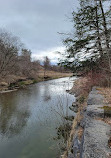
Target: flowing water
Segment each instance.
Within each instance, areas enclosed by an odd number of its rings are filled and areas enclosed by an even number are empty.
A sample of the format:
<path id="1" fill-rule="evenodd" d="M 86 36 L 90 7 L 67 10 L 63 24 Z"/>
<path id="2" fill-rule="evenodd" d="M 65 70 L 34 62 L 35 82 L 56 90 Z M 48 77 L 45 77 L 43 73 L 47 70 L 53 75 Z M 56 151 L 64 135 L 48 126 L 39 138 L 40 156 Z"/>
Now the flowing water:
<path id="1" fill-rule="evenodd" d="M 25 89 L 19 90 L 15 92 L 0 94 L 0 158 L 54 158 L 58 157 L 58 153 L 59 149 L 57 147 L 58 141 L 56 141 L 52 138 L 56 137 L 56 127 L 60 125 L 61 121 L 61 116 L 66 114 L 68 108 L 72 103 L 75 99 L 73 95 L 66 93 L 66 90 L 72 88 L 73 82 L 76 78 L 63 78 L 47 81 L 42 82 L 29 86 Z"/>

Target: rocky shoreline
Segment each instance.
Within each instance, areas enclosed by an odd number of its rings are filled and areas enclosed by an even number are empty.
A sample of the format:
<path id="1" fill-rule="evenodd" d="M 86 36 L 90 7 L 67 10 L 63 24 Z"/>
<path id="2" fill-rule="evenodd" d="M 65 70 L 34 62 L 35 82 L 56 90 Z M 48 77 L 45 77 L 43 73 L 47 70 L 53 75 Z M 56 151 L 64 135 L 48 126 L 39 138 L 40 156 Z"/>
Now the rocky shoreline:
<path id="1" fill-rule="evenodd" d="M 84 118 L 84 114 L 86 110 L 86 103 L 85 99 L 82 99 L 82 97 L 79 93 L 75 95 L 75 91 L 72 90 L 72 89 L 67 92 L 75 96 L 76 98 L 75 102 L 74 102 L 71 104 L 73 105 L 68 108 L 76 113 L 76 114 L 72 123 L 72 126 L 69 138 L 67 142 L 67 152 L 66 150 L 62 156 L 61 154 L 61 158 L 77 158 L 77 156 L 79 156 L 81 152 L 82 146 L 81 148 L 83 140 L 82 139 L 84 138 L 82 137 L 83 135 Z"/>
<path id="2" fill-rule="evenodd" d="M 78 111 L 76 116 L 73 122 L 72 128 L 69 140 L 68 141 L 68 151 L 63 154 L 65 155 L 62 155 L 62 158 L 111 158 L 111 148 L 109 144 L 111 135 L 111 124 L 110 124 L 104 121 L 111 116 L 111 108 L 104 109 L 105 105 L 106 105 L 104 101 L 104 96 L 100 94 L 97 88 L 98 87 L 93 87 L 91 92 L 89 94 L 87 101 L 87 106 L 80 107 L 78 104 L 78 100 L 76 100 L 76 102 L 72 104 L 72 107 L 78 108 Z M 107 105 L 108 107 L 110 106 L 108 105 Z"/>

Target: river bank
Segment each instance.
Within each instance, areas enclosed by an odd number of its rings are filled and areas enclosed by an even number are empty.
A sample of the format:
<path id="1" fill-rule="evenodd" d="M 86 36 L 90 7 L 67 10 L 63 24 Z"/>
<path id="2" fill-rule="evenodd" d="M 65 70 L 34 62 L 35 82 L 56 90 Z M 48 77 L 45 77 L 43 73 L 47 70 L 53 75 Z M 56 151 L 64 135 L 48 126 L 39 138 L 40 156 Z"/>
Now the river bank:
<path id="1" fill-rule="evenodd" d="M 47 71 L 47 72 L 44 77 L 44 72 L 39 72 L 39 75 L 37 77 L 33 78 L 29 78 L 22 76 L 10 76 L 6 77 L 9 79 L 2 79 L 0 83 L 0 93 L 5 93 L 15 91 L 19 89 L 25 88 L 29 85 L 43 81 L 47 81 L 49 80 L 61 78 L 65 77 L 69 77 L 73 75 L 72 73 L 64 73 L 51 71 Z"/>
<path id="2" fill-rule="evenodd" d="M 78 108 L 78 111 L 76 116 L 73 122 L 72 128 L 69 139 L 68 140 L 67 146 L 67 150 L 62 156 L 62 158 L 110 158 L 111 156 L 111 98 L 110 100 L 111 94 L 111 89 L 109 88 L 102 88 L 94 87 L 89 92 L 85 90 L 87 92 L 85 95 L 85 91 L 83 94 L 84 89 L 82 85 L 81 86 L 80 81 L 76 81 L 75 84 L 80 83 L 77 86 L 81 87 L 79 90 L 75 89 L 78 87 L 73 86 L 73 87 L 70 91 L 73 95 L 76 91 L 76 102 L 72 104 L 73 107 Z M 81 80 L 84 81 L 85 84 L 86 80 L 86 79 Z M 81 88 L 82 88 L 82 92 L 81 89 Z"/>
<path id="3" fill-rule="evenodd" d="M 87 92 L 85 88 L 84 90 L 84 85 L 87 84 L 87 79 L 85 78 L 80 78 L 78 79 L 74 82 L 74 83 L 73 87 L 69 90 L 69 93 L 75 96 L 76 97 L 75 102 L 73 102 L 71 107 L 69 108 L 73 109 L 74 113 L 75 111 L 76 113 L 75 117 L 72 123 L 72 126 L 71 131 L 69 137 L 69 139 L 67 141 L 67 149 L 64 153 L 64 154 L 60 156 L 63 158 L 79 158 L 80 156 L 80 149 L 82 145 L 83 140 L 84 124 L 84 118 L 87 105 L 88 94 L 88 90 Z"/>

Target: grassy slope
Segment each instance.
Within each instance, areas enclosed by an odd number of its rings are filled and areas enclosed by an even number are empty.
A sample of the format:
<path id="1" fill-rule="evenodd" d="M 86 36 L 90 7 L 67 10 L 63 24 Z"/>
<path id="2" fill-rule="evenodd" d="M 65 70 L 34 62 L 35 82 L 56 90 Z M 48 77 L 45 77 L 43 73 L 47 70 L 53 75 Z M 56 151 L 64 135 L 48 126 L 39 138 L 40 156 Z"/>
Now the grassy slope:
<path id="1" fill-rule="evenodd" d="M 23 88 L 27 85 L 28 85 L 38 82 L 46 80 L 57 79 L 57 78 L 68 77 L 72 76 L 72 73 L 64 73 L 52 71 L 46 71 L 45 76 L 47 78 L 44 78 L 44 71 L 42 68 L 41 71 L 39 71 L 36 75 L 35 73 L 34 79 L 30 80 L 32 79 L 27 79 L 27 77 L 23 76 L 21 76 L 9 75 L 1 80 L 0 85 L 0 91 L 5 91 L 9 90 L 9 85 L 12 84 L 12 89 L 14 89 L 16 87 Z M 24 80 L 20 82 L 17 81 L 20 80 Z M 15 85 L 12 83 L 16 83 L 16 85 Z"/>
<path id="2" fill-rule="evenodd" d="M 50 79 L 55 79 L 65 77 L 69 77 L 73 75 L 72 73 L 65 73 L 53 71 L 46 71 L 45 76 Z M 38 79 L 43 80 L 44 80 L 44 71 L 40 71 L 38 74 Z"/>

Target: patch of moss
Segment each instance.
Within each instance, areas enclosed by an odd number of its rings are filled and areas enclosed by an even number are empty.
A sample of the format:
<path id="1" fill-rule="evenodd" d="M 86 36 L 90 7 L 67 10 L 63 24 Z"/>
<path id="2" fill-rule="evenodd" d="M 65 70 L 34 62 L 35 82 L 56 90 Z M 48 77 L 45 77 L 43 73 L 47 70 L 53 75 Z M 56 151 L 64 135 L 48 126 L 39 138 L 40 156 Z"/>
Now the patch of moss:
<path id="1" fill-rule="evenodd" d="M 74 120 L 74 116 L 68 116 L 64 117 L 64 118 L 69 121 L 73 121 Z"/>
<path id="2" fill-rule="evenodd" d="M 111 117 L 111 107 L 109 106 L 104 106 L 100 108 L 103 109 L 104 109 L 104 117 Z"/>
<path id="3" fill-rule="evenodd" d="M 78 102 L 81 104 L 83 104 L 85 100 L 85 97 L 83 95 L 79 97 Z"/>
<path id="4" fill-rule="evenodd" d="M 100 108 L 106 110 L 107 110 L 111 111 L 111 107 L 109 106 L 104 106 Z"/>
<path id="5" fill-rule="evenodd" d="M 33 80 L 33 84 L 37 83 L 37 80 Z"/>
<path id="6" fill-rule="evenodd" d="M 17 84 L 21 86 L 24 85 L 25 85 L 25 81 L 22 81 Z"/>
<path id="7" fill-rule="evenodd" d="M 24 81 L 18 82 L 19 87 L 20 86 L 33 84 L 33 80 L 28 80 Z"/>
<path id="8" fill-rule="evenodd" d="M 103 90 L 99 87 L 97 87 L 96 90 L 100 91 Z"/>

